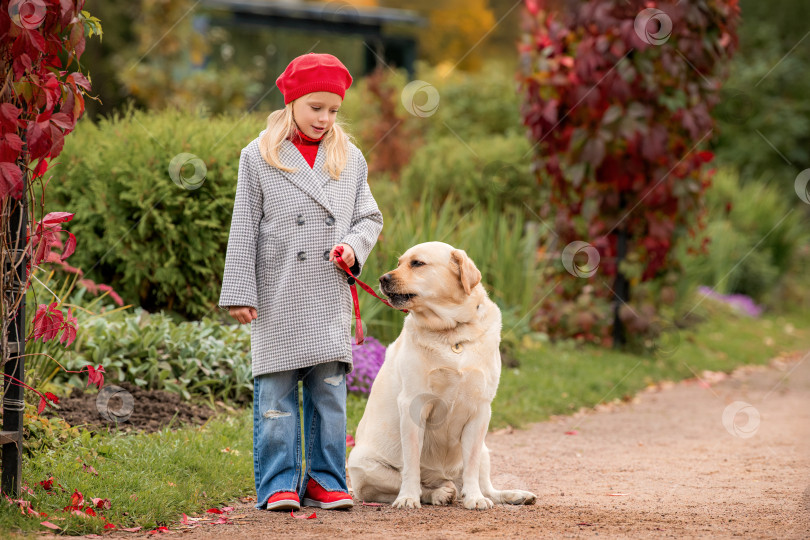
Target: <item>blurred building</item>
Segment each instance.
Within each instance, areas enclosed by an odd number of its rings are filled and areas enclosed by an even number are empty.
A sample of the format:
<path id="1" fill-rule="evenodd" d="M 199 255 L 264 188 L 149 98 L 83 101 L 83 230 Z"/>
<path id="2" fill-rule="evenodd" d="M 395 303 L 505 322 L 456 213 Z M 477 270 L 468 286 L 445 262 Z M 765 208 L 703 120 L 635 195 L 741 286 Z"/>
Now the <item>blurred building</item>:
<path id="1" fill-rule="evenodd" d="M 209 63 L 252 62 L 259 64 L 274 76 L 282 72 L 291 59 L 306 52 L 328 52 L 338 57 L 354 75 L 363 76 L 382 64 L 394 68 L 404 68 L 412 80 L 418 51 L 414 28 L 426 25 L 426 21 L 413 11 L 388 8 L 358 8 L 343 2 L 315 3 L 296 0 L 273 1 L 267 0 L 202 0 L 195 8 L 194 25 L 197 31 L 209 33 L 217 29 L 224 31 L 222 43 L 214 43 L 210 54 L 196 61 L 198 67 L 206 67 Z"/>

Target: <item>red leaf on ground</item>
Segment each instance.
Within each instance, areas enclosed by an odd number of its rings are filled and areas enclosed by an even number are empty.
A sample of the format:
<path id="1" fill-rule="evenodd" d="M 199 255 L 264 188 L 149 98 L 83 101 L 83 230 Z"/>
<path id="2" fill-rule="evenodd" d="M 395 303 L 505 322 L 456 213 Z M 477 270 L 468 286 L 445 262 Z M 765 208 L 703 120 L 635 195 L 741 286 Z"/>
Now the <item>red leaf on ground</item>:
<path id="1" fill-rule="evenodd" d="M 60 530 L 62 529 L 58 526 L 54 524 L 47 521 L 45 521 L 41 522 L 41 526 L 42 525 L 55 530 Z"/>
<path id="2" fill-rule="evenodd" d="M 213 524 L 226 524 L 231 523 L 227 517 L 220 517 L 217 521 L 210 523 Z"/>
<path id="3" fill-rule="evenodd" d="M 566 436 L 567 435 L 577 435 L 578 433 L 578 431 L 576 430 L 565 431 Z"/>
<path id="4" fill-rule="evenodd" d="M 116 527 L 115 525 L 111 523 L 108 523 L 102 528 L 107 529 L 115 529 Z"/>
<path id="5" fill-rule="evenodd" d="M 232 507 L 223 507 L 222 510 L 224 512 L 230 512 L 234 510 L 234 508 Z"/>
<path id="6" fill-rule="evenodd" d="M 222 510 L 215 508 L 211 508 L 206 511 L 209 513 L 218 514 L 222 514 L 223 512 Z"/>
<path id="7" fill-rule="evenodd" d="M 372 503 L 374 502 L 369 503 L 362 501 L 361 500 L 361 505 L 364 506 L 378 507 L 383 506 L 381 503 Z"/>
<path id="8" fill-rule="evenodd" d="M 74 492 L 71 497 L 71 505 L 76 506 L 80 506 L 83 504 L 84 500 L 83 496 L 78 490 L 74 490 Z"/>
<path id="9" fill-rule="evenodd" d="M 355 441 L 354 437 L 350 434 L 347 434 L 346 439 L 346 446 L 349 447 L 354 447 L 355 445 Z"/>
<path id="10" fill-rule="evenodd" d="M 307 516 L 303 515 L 299 516 L 294 515 L 293 511 L 291 510 L 290 514 L 292 518 L 301 519 L 314 519 L 316 518 L 316 514 L 314 511 L 311 515 Z"/>

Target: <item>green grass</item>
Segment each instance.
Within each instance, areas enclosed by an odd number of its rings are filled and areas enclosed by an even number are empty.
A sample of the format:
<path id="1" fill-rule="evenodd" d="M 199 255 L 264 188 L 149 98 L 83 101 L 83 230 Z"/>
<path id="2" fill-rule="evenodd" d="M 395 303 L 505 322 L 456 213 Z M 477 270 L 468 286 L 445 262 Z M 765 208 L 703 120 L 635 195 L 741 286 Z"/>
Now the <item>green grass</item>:
<path id="1" fill-rule="evenodd" d="M 113 506 L 103 514 L 119 527 L 143 526 L 146 530 L 181 519 L 183 512 L 191 516 L 212 507 L 224 505 L 238 496 L 254 495 L 252 448 L 252 409 L 244 409 L 233 417 L 213 419 L 206 426 L 137 436 L 112 435 L 90 437 L 88 433 L 58 449 L 23 461 L 24 482 L 33 488 L 35 495 L 23 494 L 37 511 L 49 513 L 45 519 L 57 524 L 68 534 L 101 533 L 104 522 L 97 518 L 85 519 L 60 512 L 75 489 L 87 497 L 109 498 Z M 810 343 L 810 315 L 807 311 L 755 319 L 738 316 L 703 305 L 698 312 L 708 319 L 693 328 L 681 330 L 667 348 L 672 354 L 659 358 L 652 354 L 637 355 L 568 344 L 545 344 L 519 351 L 520 368 L 504 370 L 493 408 L 492 429 L 510 425 L 517 427 L 563 413 L 632 395 L 654 381 L 687 379 L 704 370 L 729 371 L 742 364 L 761 364 L 783 352 L 806 349 Z M 0 504 L 0 531 L 21 530 L 44 530 L 36 516 L 25 517 L 5 501 Z M 365 398 L 350 395 L 347 422 L 349 433 L 354 433 L 365 406 Z M 37 484 L 51 475 L 67 489 L 49 497 Z M 92 465 L 99 473 L 98 477 L 83 471 L 82 464 Z M 238 451 L 240 455 L 220 451 L 226 447 Z"/>
<path id="2" fill-rule="evenodd" d="M 88 502 L 92 498 L 109 498 L 112 508 L 99 512 L 119 528 L 141 526 L 147 529 L 176 522 L 185 512 L 188 516 L 222 504 L 251 492 L 253 483 L 252 436 L 252 418 L 244 413 L 232 417 L 211 421 L 205 426 L 133 436 L 114 434 L 91 437 L 87 431 L 79 438 L 54 451 L 44 453 L 23 461 L 23 483 L 33 489 L 34 495 L 24 493 L 22 498 L 30 501 L 35 511 L 48 513 L 47 517 L 22 517 L 17 507 L 9 505 L 5 497 L 0 505 L 0 530 L 48 531 L 40 521 L 49 521 L 61 527 L 66 534 L 102 533 L 105 522 L 98 518 L 85 518 L 62 512 L 63 507 L 69 505 L 72 493 L 77 489 Z M 54 495 L 48 495 L 38 483 L 54 476 Z M 82 464 L 90 465 L 98 472 L 97 476 L 85 471 Z M 237 450 L 239 454 L 221 452 L 226 448 Z M 64 493 L 56 486 L 57 482 L 65 488 Z"/>

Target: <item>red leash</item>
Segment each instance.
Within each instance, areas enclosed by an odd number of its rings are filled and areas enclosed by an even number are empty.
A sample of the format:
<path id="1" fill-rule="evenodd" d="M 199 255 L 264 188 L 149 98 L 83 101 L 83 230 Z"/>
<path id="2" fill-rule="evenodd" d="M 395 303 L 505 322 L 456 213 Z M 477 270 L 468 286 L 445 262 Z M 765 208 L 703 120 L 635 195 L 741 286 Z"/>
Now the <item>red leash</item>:
<path id="1" fill-rule="evenodd" d="M 370 287 L 360 280 L 353 276 L 350 268 L 342 258 L 344 247 L 339 244 L 334 251 L 338 265 L 349 274 L 348 282 L 351 287 L 356 318 L 355 333 L 356 344 L 361 345 L 364 341 L 359 305 L 359 301 L 357 292 L 355 282 L 359 283 L 362 288 L 388 306 L 397 309 L 389 301 L 378 296 Z M 401 311 L 407 313 L 408 309 L 398 309 Z"/>

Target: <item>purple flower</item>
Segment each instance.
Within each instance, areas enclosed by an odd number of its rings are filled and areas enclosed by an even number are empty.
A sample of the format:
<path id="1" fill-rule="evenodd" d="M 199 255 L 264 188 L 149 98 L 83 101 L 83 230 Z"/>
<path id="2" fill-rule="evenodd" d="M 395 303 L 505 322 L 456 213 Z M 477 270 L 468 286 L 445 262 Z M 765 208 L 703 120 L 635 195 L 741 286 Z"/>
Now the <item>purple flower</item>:
<path id="1" fill-rule="evenodd" d="M 704 286 L 700 286 L 697 291 L 704 295 L 729 305 L 741 312 L 752 317 L 759 317 L 764 309 L 759 306 L 748 296 L 741 294 L 734 294 L 726 295 L 719 293 L 708 287 Z"/>
<path id="2" fill-rule="evenodd" d="M 346 376 L 347 386 L 348 390 L 362 393 L 369 394 L 371 389 L 372 384 L 378 373 L 382 365 L 385 358 L 386 347 L 373 337 L 367 336 L 363 345 L 358 346 L 352 342 L 353 362 L 353 371 Z"/>

